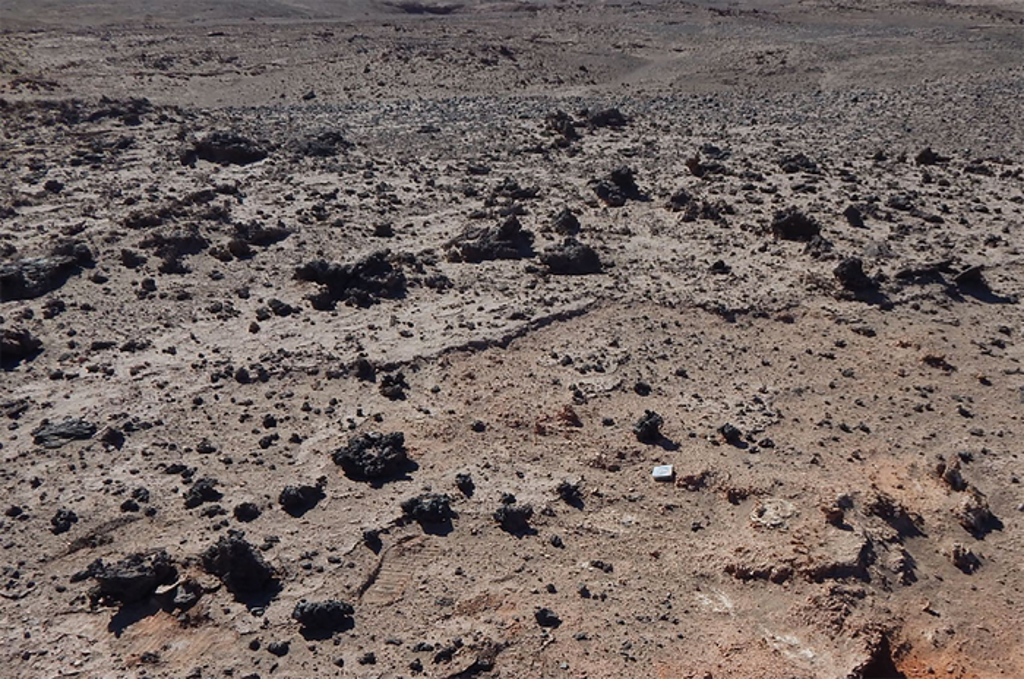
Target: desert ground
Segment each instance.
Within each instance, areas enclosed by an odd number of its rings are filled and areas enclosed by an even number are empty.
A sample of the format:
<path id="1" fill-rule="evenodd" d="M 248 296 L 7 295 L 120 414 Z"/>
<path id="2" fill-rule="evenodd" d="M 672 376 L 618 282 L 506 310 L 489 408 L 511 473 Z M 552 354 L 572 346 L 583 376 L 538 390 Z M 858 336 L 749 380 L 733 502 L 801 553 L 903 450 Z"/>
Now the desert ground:
<path id="1" fill-rule="evenodd" d="M 582 677 L 888 679 L 1024 677 L 1024 313 L 1024 5 L 1016 1 L 514 2 L 10 0 L 0 5 L 0 552 L 0 676 L 14 678 Z"/>

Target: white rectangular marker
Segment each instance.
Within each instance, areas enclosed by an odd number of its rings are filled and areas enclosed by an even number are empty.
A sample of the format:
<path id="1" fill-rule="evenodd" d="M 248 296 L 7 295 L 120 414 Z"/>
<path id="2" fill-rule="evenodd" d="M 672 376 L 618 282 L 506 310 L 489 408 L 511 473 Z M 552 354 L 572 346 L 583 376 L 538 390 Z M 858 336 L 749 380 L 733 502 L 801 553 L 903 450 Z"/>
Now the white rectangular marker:
<path id="1" fill-rule="evenodd" d="M 652 478 L 656 481 L 671 481 L 674 476 L 673 465 L 662 465 L 654 467 L 652 474 Z"/>

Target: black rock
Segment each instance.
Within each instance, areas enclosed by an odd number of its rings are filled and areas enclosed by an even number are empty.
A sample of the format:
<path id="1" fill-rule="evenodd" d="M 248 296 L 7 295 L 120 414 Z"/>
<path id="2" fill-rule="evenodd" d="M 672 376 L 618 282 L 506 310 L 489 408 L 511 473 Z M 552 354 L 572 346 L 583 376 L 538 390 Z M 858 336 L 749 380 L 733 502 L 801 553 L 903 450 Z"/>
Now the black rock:
<path id="1" fill-rule="evenodd" d="M 339 131 L 327 130 L 305 139 L 295 141 L 292 145 L 292 149 L 298 154 L 311 157 L 319 157 L 323 158 L 336 156 L 340 152 L 353 146 Z"/>
<path id="2" fill-rule="evenodd" d="M 183 164 L 194 164 L 196 158 L 222 165 L 236 164 L 241 165 L 250 164 L 265 159 L 268 155 L 266 151 L 253 141 L 236 133 L 219 131 L 211 134 L 195 143 L 192 150 L 182 156 Z"/>
<path id="3" fill-rule="evenodd" d="M 573 236 L 579 233 L 581 229 L 580 223 L 576 215 L 567 207 L 561 210 L 554 218 L 553 223 L 553 228 L 557 233 L 568 236 Z"/>
<path id="4" fill-rule="evenodd" d="M 926 147 L 919 152 L 915 158 L 916 165 L 926 166 L 949 162 L 950 158 L 942 156 L 935 152 L 930 147 Z"/>
<path id="5" fill-rule="evenodd" d="M 262 247 L 267 247 L 283 240 L 293 233 L 280 222 L 275 226 L 267 226 L 260 222 L 252 221 L 251 222 L 235 224 L 235 237 L 247 244 Z"/>
<path id="6" fill-rule="evenodd" d="M 636 183 L 633 170 L 624 166 L 614 170 L 605 178 L 596 181 L 593 185 L 593 189 L 600 200 L 610 207 L 621 207 L 629 200 L 640 200 L 644 197 Z"/>
<path id="7" fill-rule="evenodd" d="M 325 476 L 320 478 L 315 486 L 308 485 L 296 486 L 286 486 L 279 495 L 279 502 L 285 512 L 294 517 L 300 517 L 315 506 L 319 501 L 325 497 L 323 490 L 326 480 Z"/>
<path id="8" fill-rule="evenodd" d="M 5 369 L 11 369 L 23 361 L 33 359 L 42 349 L 42 342 L 26 329 L 4 327 L 0 332 L 0 365 Z"/>
<path id="9" fill-rule="evenodd" d="M 51 532 L 55 534 L 60 534 L 69 531 L 73 524 L 78 522 L 78 515 L 73 511 L 68 509 L 60 508 L 51 519 Z"/>
<path id="10" fill-rule="evenodd" d="M 261 511 L 255 503 L 249 502 L 242 502 L 234 508 L 233 513 L 236 519 L 241 522 L 250 522 L 261 516 Z"/>
<path id="11" fill-rule="evenodd" d="M 557 486 L 556 491 L 561 499 L 568 504 L 575 507 L 581 507 L 583 504 L 583 497 L 581 488 L 579 483 L 574 483 L 567 481 L 563 481 Z"/>
<path id="12" fill-rule="evenodd" d="M 384 375 L 380 382 L 378 389 L 380 394 L 393 401 L 398 400 L 404 400 L 406 397 L 405 390 L 409 389 L 409 386 L 405 379 L 404 373 L 400 371 L 393 374 Z"/>
<path id="13" fill-rule="evenodd" d="M 120 255 L 122 265 L 129 269 L 136 269 L 144 265 L 148 258 L 131 249 L 122 249 Z"/>
<path id="14" fill-rule="evenodd" d="M 59 448 L 70 441 L 88 439 L 95 435 L 97 429 L 96 425 L 81 419 L 72 419 L 68 418 L 59 423 L 51 423 L 42 425 L 32 432 L 34 443 L 50 449 Z"/>
<path id="15" fill-rule="evenodd" d="M 357 379 L 361 381 L 366 381 L 373 382 L 376 378 L 376 367 L 370 361 L 365 358 L 358 358 L 352 366 L 352 370 L 353 370 Z"/>
<path id="16" fill-rule="evenodd" d="M 467 473 L 458 473 L 455 478 L 455 485 L 464 496 L 471 497 L 475 489 L 475 485 L 471 475 Z"/>
<path id="17" fill-rule="evenodd" d="M 333 461 L 342 468 L 346 476 L 355 480 L 381 480 L 395 476 L 406 470 L 410 463 L 404 443 L 404 435 L 400 432 L 385 434 L 370 432 L 351 438 L 346 446 L 335 451 L 332 455 Z"/>
<path id="18" fill-rule="evenodd" d="M 954 276 L 954 284 L 960 288 L 973 288 L 988 289 L 988 285 L 983 274 L 984 268 L 981 264 L 968 267 Z"/>
<path id="19" fill-rule="evenodd" d="M 535 612 L 535 618 L 537 622 L 541 627 L 550 628 L 558 628 L 562 623 L 561 619 L 551 610 L 547 608 L 541 608 Z"/>
<path id="20" fill-rule="evenodd" d="M 189 269 L 180 261 L 185 257 L 197 255 L 209 246 L 209 242 L 200 232 L 197 224 L 188 224 L 181 226 L 165 227 L 148 235 L 139 243 L 139 247 L 153 251 L 161 260 L 158 270 L 162 273 L 169 274 L 181 274 L 188 273 Z M 151 282 L 147 286 L 144 280 L 143 289 L 156 289 L 152 279 L 145 279 Z"/>
<path id="21" fill-rule="evenodd" d="M 557 275 L 582 275 L 598 273 L 602 270 L 602 263 L 597 253 L 591 246 L 578 242 L 575 238 L 569 237 L 560 244 L 547 249 L 540 257 L 541 262 L 547 267 L 550 273 Z"/>
<path id="22" fill-rule="evenodd" d="M 864 273 L 862 260 L 856 257 L 846 257 L 836 267 L 833 273 L 837 280 L 845 289 L 853 291 L 862 291 L 877 288 L 878 286 L 877 282 Z"/>
<path id="23" fill-rule="evenodd" d="M 847 220 L 850 225 L 856 228 L 863 228 L 865 225 L 863 214 L 857 206 L 853 205 L 850 205 L 844 210 L 843 215 Z"/>
<path id="24" fill-rule="evenodd" d="M 267 301 L 267 305 L 274 315 L 280 317 L 287 317 L 293 314 L 299 313 L 299 309 L 280 300 L 275 298 L 272 298 Z"/>
<path id="25" fill-rule="evenodd" d="M 227 589 L 237 596 L 263 592 L 273 588 L 277 585 L 274 571 L 265 561 L 259 552 L 237 531 L 231 531 L 229 535 L 221 537 L 218 542 L 205 550 L 201 555 L 202 567 L 209 573 L 218 576 Z"/>
<path id="26" fill-rule="evenodd" d="M 354 609 L 351 604 L 335 600 L 312 602 L 301 600 L 293 609 L 292 618 L 300 623 L 305 633 L 328 633 L 351 628 Z"/>
<path id="27" fill-rule="evenodd" d="M 909 212 L 915 210 L 915 201 L 914 196 L 906 193 L 892 194 L 886 201 L 887 206 L 900 211 Z"/>
<path id="28" fill-rule="evenodd" d="M 389 251 L 385 250 L 373 253 L 352 264 L 337 264 L 319 260 L 309 262 L 297 268 L 295 274 L 297 280 L 318 283 L 321 287 L 320 293 L 307 297 L 316 310 L 333 310 L 339 301 L 362 307 L 368 307 L 385 298 L 390 299 L 401 297 L 407 290 L 407 281 L 403 271 L 392 263 Z"/>
<path id="29" fill-rule="evenodd" d="M 500 199 L 507 201 L 514 201 L 534 199 L 539 195 L 540 189 L 536 186 L 531 186 L 523 187 L 517 182 L 509 177 L 508 176 L 492 189 L 490 196 L 492 201 L 496 201 Z"/>
<path id="30" fill-rule="evenodd" d="M 613 107 L 592 112 L 588 112 L 587 121 L 592 127 L 610 127 L 619 128 L 628 125 L 628 118 L 616 108 Z"/>
<path id="31" fill-rule="evenodd" d="M 817 221 L 805 215 L 798 208 L 792 207 L 775 214 L 771 227 L 771 231 L 776 237 L 784 240 L 807 241 L 820 234 L 821 228 Z"/>
<path id="32" fill-rule="evenodd" d="M 546 116 L 546 123 L 549 128 L 563 137 L 562 145 L 565 145 L 570 142 L 579 138 L 579 134 L 576 129 L 576 125 L 571 116 L 563 111 L 559 110 Z"/>
<path id="33" fill-rule="evenodd" d="M 742 432 L 735 426 L 729 423 L 724 423 L 718 430 L 718 432 L 726 442 L 736 447 L 742 443 Z"/>
<path id="34" fill-rule="evenodd" d="M 529 522 L 534 513 L 532 506 L 528 504 L 518 505 L 514 500 L 511 503 L 503 502 L 493 514 L 494 520 L 500 525 L 502 529 L 510 533 L 517 534 L 524 534 L 531 530 Z"/>
<path id="35" fill-rule="evenodd" d="M 794 155 L 788 156 L 779 161 L 779 165 L 783 172 L 790 174 L 800 172 L 812 174 L 818 174 L 821 172 L 815 162 L 802 153 L 799 153 Z"/>
<path id="36" fill-rule="evenodd" d="M 492 260 L 507 260 L 524 258 L 533 256 L 532 244 L 534 239 L 534 234 L 528 230 L 524 229 L 515 214 L 510 216 L 498 226 L 469 227 L 461 234 L 447 243 L 447 255 L 449 260 L 455 262 L 477 263 Z"/>
<path id="37" fill-rule="evenodd" d="M 100 440 L 105 444 L 113 448 L 120 450 L 126 442 L 126 437 L 123 431 L 111 426 L 106 426 L 100 433 Z"/>
<path id="38" fill-rule="evenodd" d="M 381 533 L 380 529 L 367 529 L 362 532 L 362 541 L 366 546 L 376 553 L 382 548 L 382 541 L 380 537 Z"/>
<path id="39" fill-rule="evenodd" d="M 679 189 L 671 195 L 666 207 L 671 211 L 676 212 L 686 209 L 694 200 L 693 196 L 685 189 Z"/>
<path id="40" fill-rule="evenodd" d="M 209 504 L 200 511 L 200 516 L 207 518 L 213 518 L 226 515 L 228 511 L 219 504 Z"/>
<path id="41" fill-rule="evenodd" d="M 35 298 L 60 287 L 73 275 L 77 274 L 84 267 L 93 266 L 93 256 L 89 248 L 83 243 L 67 241 L 54 248 L 48 256 L 23 259 L 0 264 L 0 302 Z"/>
<path id="42" fill-rule="evenodd" d="M 649 444 L 657 443 L 661 438 L 661 434 L 660 429 L 664 422 L 663 418 L 655 412 L 650 410 L 646 410 L 644 415 L 637 421 L 633 428 L 633 431 L 638 441 Z"/>
<path id="43" fill-rule="evenodd" d="M 204 592 L 202 585 L 192 578 L 187 578 L 181 582 L 174 588 L 173 597 L 171 602 L 174 608 L 182 611 L 190 608 L 198 602 Z"/>
<path id="44" fill-rule="evenodd" d="M 274 642 L 271 642 L 267 647 L 268 652 L 277 657 L 282 657 L 288 654 L 290 649 L 290 643 L 287 641 L 278 641 Z"/>
<path id="45" fill-rule="evenodd" d="M 153 552 L 133 554 L 114 564 L 106 564 L 101 560 L 94 561 L 83 574 L 76 574 L 76 578 L 80 575 L 94 579 L 97 584 L 88 594 L 93 605 L 131 604 L 147 598 L 161 585 L 173 582 L 177 576 L 177 568 L 164 550 L 153 551 Z"/>
<path id="46" fill-rule="evenodd" d="M 451 500 L 449 496 L 435 493 L 427 493 L 402 501 L 400 506 L 405 516 L 419 523 L 441 524 L 451 521 L 453 514 L 450 504 Z"/>
<path id="47" fill-rule="evenodd" d="M 217 490 L 215 486 L 219 483 L 216 479 L 205 477 L 196 481 L 183 496 L 185 507 L 190 509 L 198 506 L 206 502 L 214 502 L 219 500 L 224 496 L 221 492 Z"/>

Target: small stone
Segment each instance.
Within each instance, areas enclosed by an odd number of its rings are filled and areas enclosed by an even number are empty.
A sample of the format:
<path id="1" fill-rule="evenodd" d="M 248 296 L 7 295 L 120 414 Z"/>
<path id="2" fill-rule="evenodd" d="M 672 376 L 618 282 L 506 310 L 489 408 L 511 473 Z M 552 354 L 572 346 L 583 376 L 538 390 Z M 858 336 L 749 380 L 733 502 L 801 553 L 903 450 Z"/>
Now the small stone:
<path id="1" fill-rule="evenodd" d="M 276 641 L 268 644 L 267 648 L 268 652 L 275 656 L 280 657 L 287 655 L 290 649 L 290 645 L 288 641 Z"/>
<path id="2" fill-rule="evenodd" d="M 547 608 L 541 608 L 534 613 L 537 622 L 541 627 L 550 628 L 558 628 L 562 623 L 561 619 L 551 610 Z"/>

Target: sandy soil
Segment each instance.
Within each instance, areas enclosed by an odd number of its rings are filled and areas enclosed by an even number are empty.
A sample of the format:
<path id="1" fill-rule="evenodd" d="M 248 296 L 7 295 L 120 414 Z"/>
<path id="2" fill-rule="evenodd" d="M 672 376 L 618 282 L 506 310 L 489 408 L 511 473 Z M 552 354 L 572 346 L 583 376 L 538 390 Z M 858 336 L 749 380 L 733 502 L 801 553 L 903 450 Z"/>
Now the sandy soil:
<path id="1" fill-rule="evenodd" d="M 339 3 L 6 2 L 0 9 L 0 235 L 2 559 L 0 662 L 3 677 L 406 677 L 980 678 L 1024 676 L 1024 506 L 1022 316 L 1024 9 L 1017 3 L 358 2 Z M 673 465 L 669 482 L 651 478 L 657 465 Z"/>

